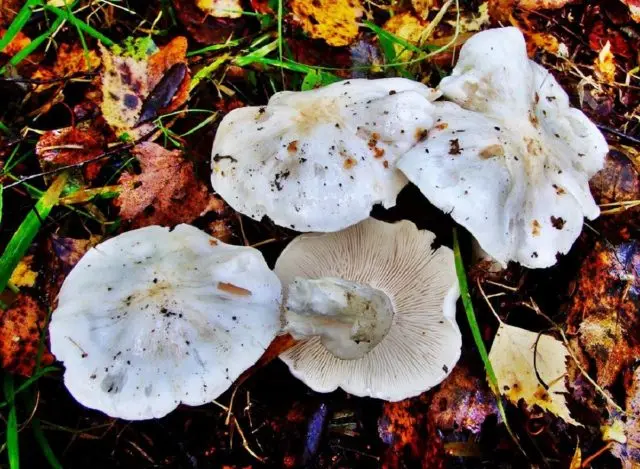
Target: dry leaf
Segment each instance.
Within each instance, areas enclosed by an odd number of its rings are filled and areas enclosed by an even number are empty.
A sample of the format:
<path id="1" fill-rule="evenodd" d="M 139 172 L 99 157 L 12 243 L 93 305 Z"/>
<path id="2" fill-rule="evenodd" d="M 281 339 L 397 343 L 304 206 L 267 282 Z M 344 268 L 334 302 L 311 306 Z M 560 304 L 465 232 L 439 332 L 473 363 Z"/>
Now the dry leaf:
<path id="1" fill-rule="evenodd" d="M 441 2 L 438 0 L 411 0 L 412 5 L 415 11 L 420 18 L 426 19 L 432 9 L 439 7 Z"/>
<path id="2" fill-rule="evenodd" d="M 531 10 L 535 11 L 545 9 L 558 9 L 563 7 L 567 4 L 577 0 L 489 0 L 489 10 L 491 18 L 497 21 L 508 21 L 514 9 L 527 10 Z"/>
<path id="3" fill-rule="evenodd" d="M 356 39 L 358 32 L 358 19 L 363 15 L 363 8 L 359 0 L 291 0 L 290 5 L 294 18 L 301 26 L 303 30 L 313 38 L 324 39 L 329 45 L 338 47 L 349 45 Z"/>
<path id="4" fill-rule="evenodd" d="M 492 21 L 489 14 L 489 2 L 485 1 L 479 5 L 477 13 L 469 12 L 461 12 L 461 14 L 459 22 L 453 21 L 447 21 L 454 29 L 457 25 L 459 29 L 459 33 L 472 32 L 480 31 L 482 29 Z"/>
<path id="5" fill-rule="evenodd" d="M 495 398 L 483 380 L 471 374 L 471 370 L 464 364 L 459 363 L 452 372 L 443 382 L 433 397 L 429 412 L 440 430 L 466 429 L 474 433 L 479 433 L 483 423 L 488 416 L 498 414 Z"/>
<path id="6" fill-rule="evenodd" d="M 44 326 L 46 315 L 45 309 L 33 298 L 21 292 L 17 298 L 6 311 L 1 311 L 0 318 L 0 358 L 3 369 L 24 376 L 29 376 L 33 373 L 36 363 L 41 337 L 41 331 Z M 47 352 L 46 347 L 41 359 L 41 365 L 47 365 L 53 363 L 53 356 Z"/>
<path id="7" fill-rule="evenodd" d="M 15 286 L 20 288 L 25 287 L 33 287 L 39 273 L 32 271 L 33 255 L 28 255 L 23 257 L 14 270 L 9 281 Z"/>
<path id="8" fill-rule="evenodd" d="M 624 4 L 628 6 L 632 19 L 636 22 L 640 23 L 640 0 L 621 0 Z"/>
<path id="9" fill-rule="evenodd" d="M 12 57 L 13 56 L 25 47 L 31 43 L 31 39 L 20 30 L 6 47 L 2 50 L 0 50 L 2 53 Z M 0 28 L 0 37 L 2 37 L 6 34 L 6 30 Z"/>
<path id="10" fill-rule="evenodd" d="M 598 241 L 581 266 L 576 279 L 576 289 L 569 304 L 567 321 L 569 333 L 578 333 L 581 347 L 595 364 L 597 381 L 600 386 L 609 387 L 616 382 L 622 370 L 631 366 L 640 354 L 640 335 L 636 333 L 640 328 L 640 243 L 632 240 L 615 245 Z"/>
<path id="11" fill-rule="evenodd" d="M 36 154 L 44 171 L 52 170 L 62 166 L 77 164 L 93 159 L 104 152 L 106 148 L 105 136 L 99 131 L 99 126 L 90 121 L 75 127 L 68 127 L 44 132 L 40 137 L 36 145 Z M 107 159 L 103 159 L 84 165 L 82 170 L 85 178 L 89 182 L 95 179 Z"/>
<path id="12" fill-rule="evenodd" d="M 119 134 L 128 133 L 132 139 L 147 134 L 151 129 L 151 125 L 141 125 L 140 118 L 146 101 L 156 90 L 156 86 L 160 86 L 165 74 L 180 64 L 184 73 L 177 75 L 180 81 L 169 88 L 173 91 L 172 95 L 163 97 L 164 101 L 160 107 L 154 110 L 153 117 L 164 112 L 170 112 L 182 106 L 187 101 L 190 79 L 186 63 L 187 40 L 183 37 L 177 37 L 159 50 L 149 41 L 140 41 L 126 44 L 125 51 L 121 48 L 111 51 L 101 46 L 101 53 L 104 66 L 102 76 L 102 99 L 101 107 L 103 115 L 108 124 Z"/>
<path id="13" fill-rule="evenodd" d="M 220 18 L 238 18 L 242 16 L 243 9 L 239 0 L 196 0 L 196 6 L 209 15 Z"/>
<path id="14" fill-rule="evenodd" d="M 497 332 L 489 356 L 495 372 L 500 390 L 515 405 L 522 398 L 529 407 L 535 404 L 572 424 L 581 426 L 581 424 L 572 418 L 567 407 L 564 393 L 568 393 L 565 383 L 566 363 L 569 354 L 562 342 L 546 334 L 540 334 L 502 323 Z M 548 388 L 541 383 L 540 378 Z"/>
<path id="15" fill-rule="evenodd" d="M 603 81 L 610 84 L 615 82 L 615 78 L 616 66 L 614 56 L 611 50 L 611 44 L 608 40 L 604 46 L 600 51 L 597 58 L 595 59 L 594 66 L 595 72 L 598 78 Z"/>
<path id="16" fill-rule="evenodd" d="M 135 147 L 133 152 L 140 164 L 141 170 L 140 175 L 125 173 L 119 179 L 122 191 L 116 201 L 122 218 L 130 222 L 133 228 L 154 225 L 172 226 L 181 223 L 190 223 L 204 213 L 220 206 L 220 201 L 212 196 L 202 182 L 196 179 L 192 163 L 184 159 L 179 150 L 170 151 L 155 143 L 145 142 Z"/>
<path id="17" fill-rule="evenodd" d="M 55 77 L 62 77 L 94 70 L 99 67 L 101 62 L 96 52 L 92 50 L 87 53 L 82 46 L 77 43 L 71 45 L 65 43 L 58 46 L 58 54 L 53 69 Z M 89 62 L 87 65 L 87 58 Z"/>
<path id="18" fill-rule="evenodd" d="M 578 444 L 575 451 L 570 464 L 569 469 L 581 469 L 582 465 L 582 455 L 581 450 L 579 444 Z"/>

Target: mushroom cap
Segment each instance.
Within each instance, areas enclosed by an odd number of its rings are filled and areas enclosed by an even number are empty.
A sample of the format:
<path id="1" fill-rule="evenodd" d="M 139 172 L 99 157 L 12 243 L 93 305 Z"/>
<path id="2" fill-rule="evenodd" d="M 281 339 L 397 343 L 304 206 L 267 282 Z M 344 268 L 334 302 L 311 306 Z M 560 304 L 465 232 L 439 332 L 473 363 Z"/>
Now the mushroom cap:
<path id="1" fill-rule="evenodd" d="M 373 205 L 381 202 L 386 208 L 395 205 L 396 196 L 407 183 L 406 178 L 395 169 L 395 160 L 424 136 L 433 123 L 431 116 L 432 102 L 438 93 L 422 84 L 401 77 L 375 80 L 352 79 L 309 91 L 276 93 L 266 106 L 238 108 L 226 115 L 219 126 L 212 149 L 212 186 L 236 210 L 259 221 L 266 214 L 277 224 L 302 231 L 335 231 L 351 225 L 368 217 Z"/>
<path id="2" fill-rule="evenodd" d="M 391 328 L 379 344 L 361 358 L 350 360 L 339 359 L 329 352 L 318 337 L 304 339 L 280 356 L 294 375 L 317 392 L 330 392 L 339 387 L 352 394 L 396 401 L 417 395 L 441 382 L 452 370 L 459 358 L 461 349 L 461 336 L 455 320 L 456 303 L 459 293 L 452 250 L 443 246 L 435 250 L 431 248 L 435 235 L 427 231 L 419 231 L 413 223 L 405 220 L 391 225 L 371 218 L 340 232 L 324 234 L 308 234 L 297 237 L 286 248 L 276 262 L 275 271 L 285 286 L 291 284 L 297 277 L 313 279 L 328 277 L 339 278 L 371 286 L 387 294 L 394 308 Z"/>
<path id="3" fill-rule="evenodd" d="M 60 292 L 58 308 L 53 313 L 50 328 L 51 350 L 66 367 L 64 381 L 71 394 L 84 406 L 99 410 L 113 417 L 136 420 L 162 417 L 182 403 L 189 405 L 203 405 L 223 393 L 241 373 L 254 364 L 276 335 L 280 325 L 279 310 L 281 287 L 279 280 L 268 268 L 259 251 L 249 247 L 227 245 L 188 225 L 179 225 L 174 229 L 152 226 L 127 232 L 98 245 L 85 255 L 66 278 Z"/>
<path id="4" fill-rule="evenodd" d="M 511 259 L 527 267 L 540 268 L 556 264 L 556 253 L 567 253 L 581 231 L 584 217 L 596 218 L 600 212 L 590 192 L 588 181 L 602 166 L 608 149 L 605 139 L 594 124 L 580 111 L 570 106 L 568 96 L 549 72 L 527 58 L 524 38 L 518 29 L 510 27 L 484 31 L 470 38 L 462 48 L 459 60 L 451 76 L 443 79 L 439 87 L 446 97 L 457 103 L 435 102 L 435 124 L 428 137 L 399 159 L 397 166 L 423 193 L 434 205 L 447 212 L 474 235 L 484 250 L 505 266 Z"/>

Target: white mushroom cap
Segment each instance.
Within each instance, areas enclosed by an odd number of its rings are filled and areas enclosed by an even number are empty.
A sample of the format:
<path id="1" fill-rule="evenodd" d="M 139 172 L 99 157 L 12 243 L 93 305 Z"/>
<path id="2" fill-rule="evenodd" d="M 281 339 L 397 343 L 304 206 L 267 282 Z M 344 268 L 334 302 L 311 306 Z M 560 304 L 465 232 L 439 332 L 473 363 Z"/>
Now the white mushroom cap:
<path id="1" fill-rule="evenodd" d="M 258 251 L 252 248 L 228 245 L 189 225 L 179 225 L 173 230 L 155 225 L 121 234 L 91 249 L 68 275 L 59 294 L 59 305 L 53 314 L 50 326 L 51 350 L 65 365 L 65 384 L 73 396 L 86 407 L 97 409 L 113 417 L 135 420 L 162 417 L 181 404 L 202 405 L 217 397 L 228 388 L 237 377 L 257 360 L 275 336 L 280 326 L 281 285 Z"/>
<path id="2" fill-rule="evenodd" d="M 435 235 L 427 231 L 419 231 L 413 223 L 407 221 L 392 224 L 370 219 L 337 233 L 301 235 L 292 241 L 277 261 L 275 270 L 285 286 L 301 279 L 340 279 L 376 289 L 387 296 L 393 308 L 390 328 L 383 321 L 381 329 L 386 335 L 359 359 L 340 359 L 328 350 L 337 344 L 326 343 L 317 330 L 311 332 L 317 336 L 306 338 L 281 355 L 293 374 L 317 392 L 330 392 L 339 387 L 354 395 L 374 397 L 394 401 L 417 395 L 441 382 L 452 370 L 460 356 L 461 336 L 455 321 L 456 303 L 459 293 L 452 252 L 448 247 L 431 248 Z M 302 330 L 299 326 L 305 310 L 293 315 L 295 329 Z M 343 340 L 343 336 L 327 327 L 325 331 L 331 339 Z M 376 300 L 381 309 L 385 305 L 370 293 L 363 296 Z M 291 327 L 291 317 L 285 314 L 285 320 Z M 323 318 L 322 311 L 315 318 Z M 296 293 L 290 289 L 286 295 Z M 287 298 L 287 307 L 291 306 Z"/>
<path id="3" fill-rule="evenodd" d="M 319 89 L 302 92 L 281 92 L 274 95 L 265 107 L 247 107 L 234 110 L 225 116 L 217 132 L 212 151 L 212 186 L 235 210 L 258 220 L 267 214 L 276 224 L 303 231 L 335 231 L 351 225 L 368 217 L 373 205 L 381 202 L 386 208 L 395 205 L 396 196 L 407 183 L 406 178 L 394 168 L 396 159 L 423 138 L 433 123 L 431 101 L 438 96 L 435 91 L 417 82 L 400 78 L 374 80 L 356 79 L 340 82 Z"/>
<path id="4" fill-rule="evenodd" d="M 510 259 L 535 269 L 556 264 L 556 254 L 568 251 L 581 231 L 584 217 L 592 219 L 599 215 L 599 209 L 590 193 L 588 181 L 602 166 L 608 149 L 605 139 L 592 122 L 580 111 L 571 107 L 567 95 L 550 73 L 527 58 L 524 38 L 518 29 L 509 27 L 481 32 L 469 39 L 460 52 L 460 58 L 451 76 L 443 79 L 439 87 L 446 97 L 457 103 L 436 103 L 436 124 L 426 140 L 417 145 L 399 160 L 397 165 L 434 205 L 447 212 L 474 235 L 483 249 L 505 266 Z"/>

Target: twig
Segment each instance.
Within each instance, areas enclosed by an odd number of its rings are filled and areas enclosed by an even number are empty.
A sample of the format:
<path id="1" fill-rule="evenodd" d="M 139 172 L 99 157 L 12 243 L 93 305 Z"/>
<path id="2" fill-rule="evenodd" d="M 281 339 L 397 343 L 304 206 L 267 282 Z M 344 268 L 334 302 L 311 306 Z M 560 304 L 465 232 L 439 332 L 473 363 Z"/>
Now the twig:
<path id="1" fill-rule="evenodd" d="M 636 144 L 640 144 L 640 139 L 630 135 L 624 133 L 614 128 L 599 124 L 596 126 L 601 130 L 611 134 L 615 135 L 632 143 Z"/>

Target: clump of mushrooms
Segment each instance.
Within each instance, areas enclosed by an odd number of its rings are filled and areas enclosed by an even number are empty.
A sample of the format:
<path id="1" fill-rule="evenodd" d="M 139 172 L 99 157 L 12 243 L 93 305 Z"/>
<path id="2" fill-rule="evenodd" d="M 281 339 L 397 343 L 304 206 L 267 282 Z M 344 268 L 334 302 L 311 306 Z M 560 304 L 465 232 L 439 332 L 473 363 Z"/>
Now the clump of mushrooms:
<path id="1" fill-rule="evenodd" d="M 188 225 L 179 225 L 174 229 L 152 226 L 127 232 L 98 245 L 85 255 L 66 278 L 59 295 L 59 303 L 50 323 L 51 350 L 66 367 L 64 381 L 71 394 L 84 406 L 97 409 L 111 416 L 134 420 L 162 417 L 182 403 L 193 406 L 208 403 L 224 392 L 241 373 L 254 364 L 275 337 L 280 325 L 281 284 L 258 251 L 249 247 L 227 245 Z"/>
<path id="2" fill-rule="evenodd" d="M 599 215 L 599 209 L 591 196 L 588 181 L 602 166 L 608 149 L 605 139 L 594 124 L 580 111 L 570 106 L 568 96 L 550 73 L 527 57 L 524 38 L 518 29 L 510 27 L 484 31 L 471 37 L 461 49 L 460 56 L 451 76 L 443 79 L 438 88 L 450 102 L 435 102 L 435 125 L 426 139 L 415 146 L 399 159 L 398 167 L 434 205 L 447 212 L 474 235 L 483 249 L 503 265 L 512 260 L 533 268 L 547 267 L 556 263 L 556 255 L 568 251 L 580 233 L 585 216 L 592 219 Z"/>
<path id="3" fill-rule="evenodd" d="M 393 224 L 368 219 L 345 230 L 333 233 L 301 235 L 292 241 L 278 258 L 275 269 L 285 288 L 283 322 L 285 331 L 301 341 L 280 356 L 294 375 L 318 392 L 330 392 L 339 387 L 352 394 L 396 401 L 417 395 L 441 382 L 452 370 L 460 356 L 461 336 L 455 321 L 455 307 L 459 292 L 452 251 L 443 245 L 435 250 L 431 247 L 435 236 L 427 231 L 421 231 L 409 220 Z"/>
<path id="4" fill-rule="evenodd" d="M 319 89 L 301 92 L 281 92 L 273 95 L 266 106 L 238 108 L 226 115 L 217 132 L 212 151 L 212 186 L 236 210 L 257 220 L 266 215 L 279 225 L 303 231 L 337 231 L 367 218 L 373 205 L 381 203 L 386 207 L 395 206 L 396 196 L 407 183 L 406 179 L 395 167 L 396 159 L 426 136 L 427 130 L 433 126 L 431 101 L 437 97 L 437 93 L 423 84 L 402 78 L 389 78 L 376 80 L 354 79 L 336 83 Z"/>

